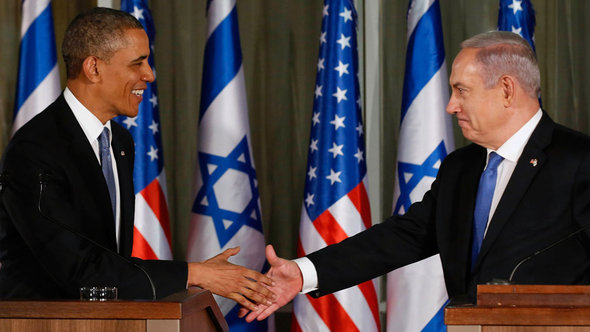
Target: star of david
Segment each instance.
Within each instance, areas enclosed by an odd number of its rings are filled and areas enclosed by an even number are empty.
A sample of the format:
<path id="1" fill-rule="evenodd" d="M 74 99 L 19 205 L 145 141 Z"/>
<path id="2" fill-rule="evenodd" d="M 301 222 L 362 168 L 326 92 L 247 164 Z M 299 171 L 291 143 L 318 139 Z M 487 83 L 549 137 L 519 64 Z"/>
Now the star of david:
<path id="1" fill-rule="evenodd" d="M 256 177 L 256 173 L 251 161 L 247 138 L 246 135 L 226 157 L 199 152 L 198 159 L 203 184 L 197 194 L 192 208 L 192 212 L 211 217 L 213 222 L 220 245 L 222 249 L 243 226 L 248 226 L 262 232 L 261 214 L 258 202 L 259 198 Z M 215 185 L 230 178 L 247 177 L 248 188 L 242 188 L 249 191 L 250 198 L 241 211 L 234 211 L 223 207 L 222 196 L 227 193 L 216 191 Z M 232 197 L 224 201 L 234 201 Z"/>
<path id="2" fill-rule="evenodd" d="M 402 207 L 407 211 L 412 203 L 411 200 L 410 195 L 415 188 L 425 176 L 436 177 L 438 170 L 439 169 L 434 167 L 439 160 L 442 161 L 447 154 L 444 141 L 440 143 L 421 165 L 401 162 L 398 162 L 398 181 L 400 189 L 400 195 L 396 203 L 394 210 L 394 214 L 399 214 Z M 412 174 L 406 181 L 406 174 Z"/>

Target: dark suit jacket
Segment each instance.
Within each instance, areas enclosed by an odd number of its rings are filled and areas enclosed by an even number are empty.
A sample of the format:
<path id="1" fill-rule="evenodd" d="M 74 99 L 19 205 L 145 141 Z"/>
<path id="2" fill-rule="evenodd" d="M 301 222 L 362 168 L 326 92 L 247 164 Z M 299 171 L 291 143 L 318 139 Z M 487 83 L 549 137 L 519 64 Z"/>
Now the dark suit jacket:
<path id="1" fill-rule="evenodd" d="M 132 176 L 133 169 L 134 147 L 131 135 L 121 126 L 112 122 L 112 146 L 118 169 L 121 208 L 120 255 L 116 253 L 115 223 L 111 208 L 107 186 L 98 161 L 84 133 L 62 95 L 53 104 L 21 128 L 15 135 L 7 147 L 2 160 L 4 183 L 0 201 L 0 298 L 79 298 L 79 287 L 84 286 L 118 286 L 119 298 L 152 298 L 152 292 L 148 279 L 140 269 L 129 262 L 133 243 L 134 195 Z M 185 262 L 133 260 L 147 271 L 155 283 L 157 296 L 162 297 L 185 288 L 187 280 L 187 266 Z M 40 199 L 40 173 L 46 174 L 47 184 Z M 95 245 L 86 238 L 92 239 L 105 248 Z M 65 224 L 75 230 L 71 231 L 58 223 Z M 44 214 L 55 220 L 58 224 L 46 219 Z"/>
<path id="2" fill-rule="evenodd" d="M 477 285 L 497 278 L 508 279 L 511 271 L 520 260 L 585 225 L 590 224 L 590 138 L 555 123 L 545 113 L 528 141 L 492 218 L 478 258 L 472 268 L 470 263 L 473 213 L 479 178 L 486 162 L 486 149 L 473 143 L 450 154 L 442 163 L 437 178 L 421 202 L 413 204 L 404 216 L 394 217 L 338 244 L 308 255 L 318 271 L 319 290 L 312 295 L 319 296 L 349 287 L 397 268 L 440 253 L 448 294 L 452 297 L 468 295 L 472 299 Z M 515 283 L 532 284 L 590 284 L 590 241 L 587 232 L 583 232 L 521 265 L 514 277 Z"/>

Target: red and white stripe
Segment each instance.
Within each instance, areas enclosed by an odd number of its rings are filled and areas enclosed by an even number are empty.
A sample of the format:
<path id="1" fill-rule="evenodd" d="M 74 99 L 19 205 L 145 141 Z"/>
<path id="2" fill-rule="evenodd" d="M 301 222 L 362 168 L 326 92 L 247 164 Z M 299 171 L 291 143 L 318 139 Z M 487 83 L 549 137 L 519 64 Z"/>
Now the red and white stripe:
<path id="1" fill-rule="evenodd" d="M 375 281 L 368 281 L 359 285 L 315 299 L 308 295 L 298 295 L 294 301 L 294 318 L 292 322 L 292 331 L 380 331 L 378 302 Z M 298 256 L 301 257 L 329 245 L 337 243 L 366 229 L 371 226 L 371 218 L 369 201 L 366 188 L 367 176 L 362 181 L 346 195 L 337 201 L 314 221 L 310 220 L 305 208 L 302 208 L 302 214 L 300 224 L 300 236 L 298 244 Z"/>
<path id="2" fill-rule="evenodd" d="M 164 168 L 158 177 L 136 195 L 135 208 L 135 219 L 133 239 L 133 247 L 132 256 L 144 259 L 162 259 L 167 260 L 172 259 L 170 224 L 167 202 L 165 175 Z"/>

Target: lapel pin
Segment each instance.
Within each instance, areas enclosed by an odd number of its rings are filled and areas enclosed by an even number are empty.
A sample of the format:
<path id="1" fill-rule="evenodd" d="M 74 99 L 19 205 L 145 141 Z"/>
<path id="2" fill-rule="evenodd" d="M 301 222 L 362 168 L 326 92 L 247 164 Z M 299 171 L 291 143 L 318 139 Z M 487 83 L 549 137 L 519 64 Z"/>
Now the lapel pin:
<path id="1" fill-rule="evenodd" d="M 538 162 L 537 159 L 532 159 L 531 158 L 530 163 L 533 167 L 536 167 Z"/>
<path id="2" fill-rule="evenodd" d="M 125 151 L 122 150 L 120 154 L 122 155 L 120 156 L 125 156 Z M 536 164 L 535 163 L 535 165 L 536 165 Z"/>

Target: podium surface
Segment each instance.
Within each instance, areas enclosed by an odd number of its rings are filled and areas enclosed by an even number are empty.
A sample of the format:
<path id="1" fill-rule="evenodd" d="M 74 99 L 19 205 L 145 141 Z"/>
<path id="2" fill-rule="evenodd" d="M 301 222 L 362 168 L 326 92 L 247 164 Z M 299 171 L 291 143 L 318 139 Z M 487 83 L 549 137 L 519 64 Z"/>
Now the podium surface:
<path id="1" fill-rule="evenodd" d="M 229 331 L 228 326 L 212 295 L 209 291 L 198 288 L 191 288 L 156 301 L 140 300 L 119 300 L 102 302 L 74 300 L 41 300 L 37 301 L 23 300 L 0 301 L 0 331 L 133 331 L 151 332 L 160 331 L 164 332 L 171 331 Z"/>
<path id="2" fill-rule="evenodd" d="M 590 331 L 590 286 L 536 285 L 478 285 L 477 304 L 449 306 L 445 309 L 445 322 L 448 327 L 448 332 L 511 332 L 546 331 L 551 332 Z"/>

